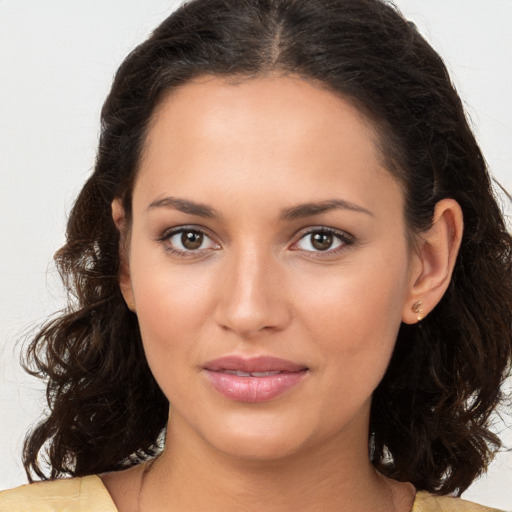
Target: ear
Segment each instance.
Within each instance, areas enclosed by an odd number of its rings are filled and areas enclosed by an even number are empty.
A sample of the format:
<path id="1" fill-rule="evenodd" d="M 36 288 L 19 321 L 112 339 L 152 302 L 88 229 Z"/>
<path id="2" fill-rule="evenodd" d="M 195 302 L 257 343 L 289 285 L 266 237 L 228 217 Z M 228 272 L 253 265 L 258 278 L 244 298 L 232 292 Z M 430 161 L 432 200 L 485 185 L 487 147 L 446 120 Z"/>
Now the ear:
<path id="1" fill-rule="evenodd" d="M 119 251 L 120 264 L 119 277 L 119 283 L 121 292 L 128 308 L 135 313 L 136 310 L 132 287 L 129 265 L 128 251 L 129 247 L 129 228 L 125 211 L 122 205 L 122 200 L 119 198 L 115 198 L 111 204 L 112 216 L 115 224 L 120 234 Z"/>
<path id="2" fill-rule="evenodd" d="M 419 235 L 416 243 L 416 247 L 411 266 L 411 275 L 409 295 L 404 304 L 402 319 L 404 323 L 413 324 L 421 320 L 431 312 L 443 296 L 449 285 L 462 239 L 463 227 L 463 215 L 459 204 L 454 199 L 443 199 L 437 203 L 434 214 L 433 223 L 429 230 Z"/>

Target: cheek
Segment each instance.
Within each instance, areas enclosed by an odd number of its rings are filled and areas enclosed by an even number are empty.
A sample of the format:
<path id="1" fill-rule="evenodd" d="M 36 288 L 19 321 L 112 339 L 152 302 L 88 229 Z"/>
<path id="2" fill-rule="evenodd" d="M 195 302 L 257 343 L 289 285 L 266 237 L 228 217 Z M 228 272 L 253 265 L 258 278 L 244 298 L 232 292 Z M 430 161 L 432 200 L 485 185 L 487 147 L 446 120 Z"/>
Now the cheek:
<path id="1" fill-rule="evenodd" d="M 399 296 L 383 293 L 382 288 L 368 286 L 365 290 L 351 280 L 343 280 L 342 285 L 338 290 L 327 293 L 325 289 L 309 295 L 308 324 L 309 339 L 312 339 L 320 352 L 319 365 L 323 387 L 331 390 L 321 403 L 322 414 L 333 419 L 333 424 L 355 416 L 363 403 L 368 403 L 384 375 L 392 355 L 401 321 Z"/>
<path id="2" fill-rule="evenodd" d="M 313 280 L 303 283 L 293 291 L 301 310 L 297 315 L 302 318 L 311 338 L 320 346 L 326 363 L 343 370 L 347 381 L 355 383 L 371 375 L 375 375 L 375 387 L 385 371 L 392 353 L 401 322 L 403 305 L 407 292 L 407 258 L 398 257 L 391 262 L 372 258 L 372 264 L 347 265 L 336 274 L 324 278 L 319 275 Z"/>
<path id="3" fill-rule="evenodd" d="M 188 316 L 197 317 L 194 313 L 201 307 L 207 295 L 209 275 L 207 265 L 177 265 L 172 263 L 171 257 L 159 243 L 147 240 L 144 236 L 140 235 L 132 240 L 130 259 L 131 278 L 135 302 L 139 316 L 153 320 L 156 326 L 164 326 L 168 324 L 170 319 L 179 320 L 184 314 Z"/>
<path id="4" fill-rule="evenodd" d="M 132 253 L 130 260 L 132 285 L 139 324 L 148 362 L 157 374 L 161 366 L 181 358 L 188 358 L 199 347 L 194 341 L 198 336 L 198 332 L 209 314 L 211 307 L 211 273 L 207 269 L 192 265 L 175 266 L 170 264 L 162 250 L 147 249 L 140 243 Z"/>
<path id="5" fill-rule="evenodd" d="M 140 286 L 136 286 L 137 313 L 144 350 L 150 369 L 163 392 L 172 404 L 175 400 L 175 393 L 180 389 L 184 388 L 190 376 L 190 363 L 199 359 L 198 353 L 200 349 L 199 343 L 200 319 L 205 316 L 201 309 L 201 300 L 197 297 L 205 292 L 177 279 L 172 280 L 168 277 L 155 278 L 153 274 L 141 281 Z"/>
<path id="6" fill-rule="evenodd" d="M 311 327 L 315 326 L 318 332 L 337 332 L 341 334 L 349 330 L 355 340 L 360 338 L 363 334 L 372 332 L 384 334 L 390 330 L 395 331 L 400 324 L 402 309 L 406 294 L 405 281 L 402 276 L 403 272 L 395 272 L 391 269 L 375 271 L 354 269 L 345 269 L 337 275 L 329 275 L 322 279 L 304 280 L 301 286 L 296 287 L 293 293 L 296 298 L 296 306 L 302 310 L 302 317 L 306 318 Z"/>

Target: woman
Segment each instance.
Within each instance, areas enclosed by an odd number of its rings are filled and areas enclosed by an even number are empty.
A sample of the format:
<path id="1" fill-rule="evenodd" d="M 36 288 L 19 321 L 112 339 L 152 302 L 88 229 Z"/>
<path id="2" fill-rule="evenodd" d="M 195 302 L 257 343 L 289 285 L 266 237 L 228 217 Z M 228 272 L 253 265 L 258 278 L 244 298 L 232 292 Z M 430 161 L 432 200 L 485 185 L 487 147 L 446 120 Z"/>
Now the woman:
<path id="1" fill-rule="evenodd" d="M 64 510 L 158 511 L 163 510 L 351 510 L 355 511 L 488 510 L 444 495 L 463 492 L 485 468 L 500 441 L 488 429 L 489 416 L 500 400 L 500 385 L 509 367 L 512 348 L 512 242 L 492 193 L 484 162 L 442 61 L 412 26 L 391 7 L 377 0 L 193 0 L 174 13 L 122 64 L 102 113 L 102 132 L 95 171 L 82 190 L 70 216 L 67 243 L 56 255 L 66 282 L 77 300 L 67 315 L 47 324 L 30 346 L 37 373 L 47 376 L 51 415 L 27 437 L 24 454 L 26 471 L 43 479 L 69 475 L 80 478 L 36 484 L 0 495 L 1 510 L 42 510 L 50 503 Z M 46 476 L 38 455 L 46 448 L 51 472 Z"/>

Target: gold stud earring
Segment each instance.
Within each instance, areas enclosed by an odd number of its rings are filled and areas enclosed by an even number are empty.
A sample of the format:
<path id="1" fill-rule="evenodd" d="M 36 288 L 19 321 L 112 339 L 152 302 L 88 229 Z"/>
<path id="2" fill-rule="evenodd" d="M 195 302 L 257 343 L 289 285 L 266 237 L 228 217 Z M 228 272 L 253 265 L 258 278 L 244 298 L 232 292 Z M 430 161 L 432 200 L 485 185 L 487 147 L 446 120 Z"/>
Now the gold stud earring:
<path id="1" fill-rule="evenodd" d="M 414 313 L 417 314 L 417 320 L 418 322 L 422 320 L 424 318 L 423 315 L 423 310 L 422 306 L 423 306 L 421 301 L 416 301 L 412 306 L 412 308 L 411 308 Z"/>

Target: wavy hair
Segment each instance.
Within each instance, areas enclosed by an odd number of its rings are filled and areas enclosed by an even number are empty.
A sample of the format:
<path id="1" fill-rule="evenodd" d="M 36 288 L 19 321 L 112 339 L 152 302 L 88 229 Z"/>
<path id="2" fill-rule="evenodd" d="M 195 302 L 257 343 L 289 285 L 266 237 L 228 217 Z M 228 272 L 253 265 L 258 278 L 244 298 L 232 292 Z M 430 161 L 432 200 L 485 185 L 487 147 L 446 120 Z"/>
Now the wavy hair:
<path id="1" fill-rule="evenodd" d="M 463 492 L 486 467 L 501 442 L 489 429 L 491 414 L 501 400 L 500 386 L 510 367 L 512 347 L 512 241 L 495 198 L 486 165 L 441 58 L 391 3 L 380 0 L 192 0 L 179 8 L 127 57 L 118 71 L 101 115 L 101 135 L 95 168 L 76 200 L 68 221 L 66 244 L 56 253 L 56 262 L 71 298 L 68 309 L 42 327 L 27 351 L 29 371 L 47 380 L 48 416 L 25 438 L 24 462 L 28 477 L 53 478 L 68 474 L 78 476 L 127 468 L 159 453 L 166 425 L 169 404 L 147 367 L 136 317 L 126 306 L 119 290 L 120 240 L 110 212 L 113 198 L 120 198 L 130 219 L 132 190 L 151 117 L 164 95 L 202 74 L 246 78 L 270 74 L 291 74 L 315 81 L 355 105 L 375 125 L 387 167 L 402 183 L 406 201 L 406 221 L 411 235 L 430 228 L 436 203 L 443 198 L 454 198 L 463 209 L 465 229 L 450 288 L 433 312 L 417 326 L 402 325 L 389 367 L 372 400 L 369 446 L 373 464 L 386 475 L 435 493 Z M 46 458 L 51 469 L 46 475 L 41 459 Z"/>

